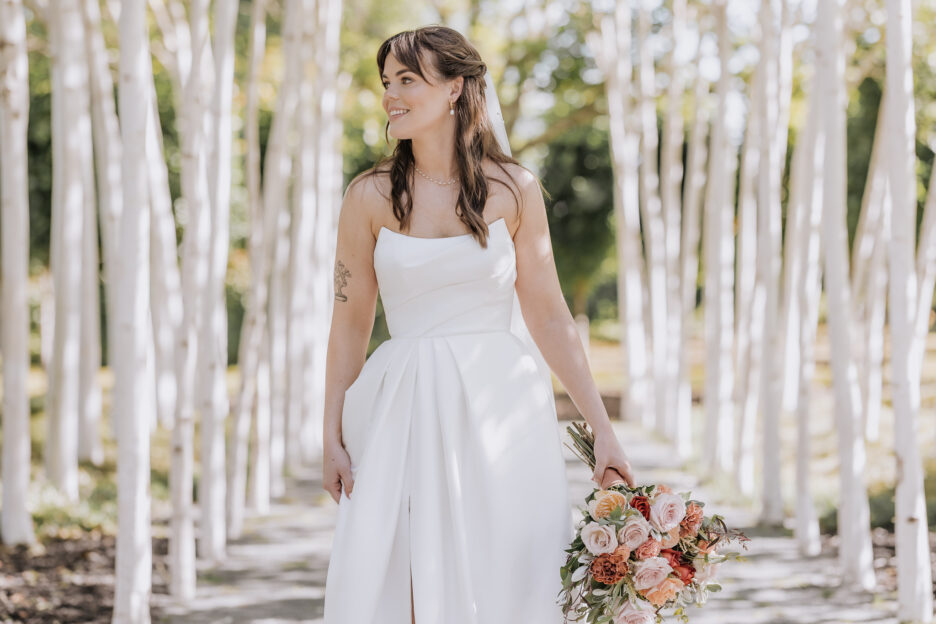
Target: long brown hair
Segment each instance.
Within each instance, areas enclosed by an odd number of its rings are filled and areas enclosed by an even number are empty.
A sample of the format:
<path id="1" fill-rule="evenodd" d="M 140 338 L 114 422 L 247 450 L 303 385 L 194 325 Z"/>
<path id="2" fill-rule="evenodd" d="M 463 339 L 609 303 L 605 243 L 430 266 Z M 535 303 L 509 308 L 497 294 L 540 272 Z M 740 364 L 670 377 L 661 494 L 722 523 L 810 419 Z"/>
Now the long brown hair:
<path id="1" fill-rule="evenodd" d="M 421 51 L 434 60 L 437 71 L 445 81 L 464 76 L 462 92 L 455 104 L 456 134 L 456 160 L 460 182 L 456 213 L 483 247 L 487 246 L 488 227 L 482 215 L 488 196 L 488 180 L 482 169 L 483 158 L 490 158 L 516 185 L 516 180 L 505 167 L 504 163 L 522 164 L 501 150 L 488 115 L 484 91 L 486 66 L 475 47 L 459 31 L 440 25 L 430 25 L 395 34 L 382 43 L 377 54 L 378 73 L 383 74 L 386 57 L 392 53 L 401 64 L 431 83 L 422 71 Z M 358 179 L 380 174 L 390 174 L 392 211 L 402 230 L 408 230 L 413 206 L 412 191 L 414 161 L 411 139 L 400 139 L 391 154 L 383 157 L 370 169 L 359 175 Z M 491 178 L 507 187 L 513 195 L 519 211 L 520 203 L 515 190 L 500 179 Z M 385 138 L 389 144 L 389 119 L 385 127 Z"/>

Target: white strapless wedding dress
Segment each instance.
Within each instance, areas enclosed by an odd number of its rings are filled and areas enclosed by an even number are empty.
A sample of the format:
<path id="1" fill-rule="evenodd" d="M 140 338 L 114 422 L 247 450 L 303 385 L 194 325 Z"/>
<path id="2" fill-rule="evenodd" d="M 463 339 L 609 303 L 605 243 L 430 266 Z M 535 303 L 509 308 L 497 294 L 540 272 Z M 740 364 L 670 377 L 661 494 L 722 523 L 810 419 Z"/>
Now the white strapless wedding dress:
<path id="1" fill-rule="evenodd" d="M 378 346 L 346 392 L 342 418 L 342 437 L 351 459 L 354 486 L 350 499 L 342 492 L 326 582 L 324 624 L 410 624 L 410 571 L 416 624 L 558 624 L 564 621 L 556 599 L 561 589 L 560 568 L 573 535 L 566 476 L 552 390 L 529 345 L 511 332 L 516 276 L 515 249 L 504 219 L 489 223 L 488 247 L 483 249 L 472 235 L 422 239 L 381 228 L 374 252 L 374 265 L 391 338 Z"/>

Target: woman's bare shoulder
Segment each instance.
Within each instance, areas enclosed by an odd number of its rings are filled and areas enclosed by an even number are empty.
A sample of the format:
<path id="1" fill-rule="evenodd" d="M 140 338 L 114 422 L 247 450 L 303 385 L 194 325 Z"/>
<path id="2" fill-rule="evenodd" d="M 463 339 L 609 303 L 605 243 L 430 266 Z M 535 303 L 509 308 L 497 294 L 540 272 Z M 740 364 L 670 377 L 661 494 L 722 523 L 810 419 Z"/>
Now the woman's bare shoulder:
<path id="1" fill-rule="evenodd" d="M 351 210 L 361 219 L 371 224 L 382 224 L 382 216 L 386 211 L 386 207 L 390 202 L 390 190 L 391 186 L 388 171 L 376 168 L 371 168 L 360 173 L 351 180 L 346 188 L 342 204 L 342 210 Z"/>

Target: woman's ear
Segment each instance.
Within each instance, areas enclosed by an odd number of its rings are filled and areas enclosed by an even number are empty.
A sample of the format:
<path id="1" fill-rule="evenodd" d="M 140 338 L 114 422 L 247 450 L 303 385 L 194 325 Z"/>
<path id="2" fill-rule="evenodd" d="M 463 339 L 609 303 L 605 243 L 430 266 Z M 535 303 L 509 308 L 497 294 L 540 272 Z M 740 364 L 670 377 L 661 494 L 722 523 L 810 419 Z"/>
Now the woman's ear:
<path id="1" fill-rule="evenodd" d="M 464 82 L 464 76 L 457 76 L 454 80 L 451 88 L 450 95 L 453 99 L 457 99 L 461 94 Z"/>

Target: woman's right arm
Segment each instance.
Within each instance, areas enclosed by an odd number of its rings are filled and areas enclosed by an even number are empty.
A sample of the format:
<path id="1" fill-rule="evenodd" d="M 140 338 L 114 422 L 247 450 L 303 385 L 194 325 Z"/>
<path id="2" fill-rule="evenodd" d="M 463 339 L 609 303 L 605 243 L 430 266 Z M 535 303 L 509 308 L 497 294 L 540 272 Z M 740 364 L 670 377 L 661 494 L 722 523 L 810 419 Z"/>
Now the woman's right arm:
<path id="1" fill-rule="evenodd" d="M 378 288 L 373 265 L 373 253 L 376 240 L 371 224 L 373 178 L 352 180 L 344 196 L 339 214 L 334 273 L 334 302 L 328 342 L 325 380 L 324 441 L 324 486 L 338 501 L 343 480 L 347 494 L 350 493 L 350 467 L 347 463 L 342 441 L 341 420 L 345 392 L 357 377 L 365 361 L 367 348 L 373 327 Z"/>

